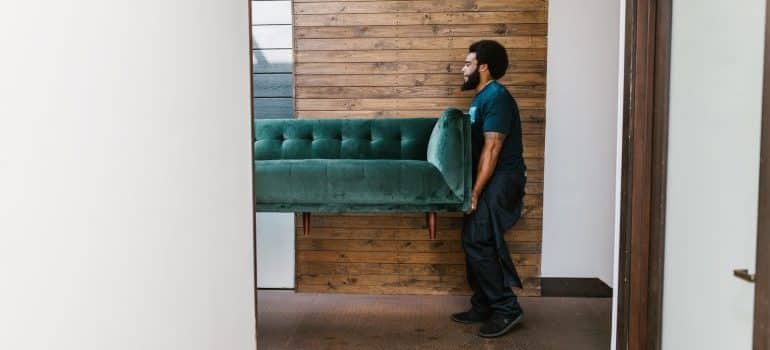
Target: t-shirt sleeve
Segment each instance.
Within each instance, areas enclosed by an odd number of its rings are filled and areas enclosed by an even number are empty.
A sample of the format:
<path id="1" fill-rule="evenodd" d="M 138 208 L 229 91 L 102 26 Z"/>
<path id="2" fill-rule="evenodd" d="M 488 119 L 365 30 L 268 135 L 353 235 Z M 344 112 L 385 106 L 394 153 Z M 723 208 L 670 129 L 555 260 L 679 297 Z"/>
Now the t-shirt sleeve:
<path id="1" fill-rule="evenodd" d="M 496 132 L 506 134 L 506 135 L 511 133 L 512 121 L 514 110 L 514 103 L 512 98 L 506 94 L 498 94 L 495 98 L 490 100 L 485 108 L 487 112 L 484 119 L 483 128 L 483 132 Z"/>

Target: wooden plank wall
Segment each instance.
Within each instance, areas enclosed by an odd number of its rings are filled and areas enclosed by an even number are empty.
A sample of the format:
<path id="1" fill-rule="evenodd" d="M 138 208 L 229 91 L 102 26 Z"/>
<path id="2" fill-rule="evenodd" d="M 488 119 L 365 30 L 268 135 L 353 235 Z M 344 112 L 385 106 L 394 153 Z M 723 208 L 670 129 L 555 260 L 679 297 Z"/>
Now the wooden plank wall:
<path id="1" fill-rule="evenodd" d="M 521 109 L 526 163 L 530 170 L 523 219 L 506 235 L 512 255 L 525 282 L 525 289 L 517 292 L 523 295 L 540 295 L 539 279 L 541 256 L 547 12 L 547 0 L 434 0 L 398 1 L 296 0 L 293 4 L 295 71 L 295 114 L 300 118 L 397 117 L 437 116 L 446 107 L 455 106 L 467 111 L 473 92 L 461 92 L 462 77 L 461 70 L 470 43 L 486 37 L 497 40 L 507 47 L 511 65 L 502 81 L 515 96 Z M 301 220 L 297 219 L 296 246 L 296 289 L 300 292 L 411 294 L 468 294 L 460 236 L 461 214 L 439 214 L 439 241 L 429 241 L 423 213 L 399 215 L 349 214 L 345 215 L 313 214 L 310 237 L 302 236 Z"/>

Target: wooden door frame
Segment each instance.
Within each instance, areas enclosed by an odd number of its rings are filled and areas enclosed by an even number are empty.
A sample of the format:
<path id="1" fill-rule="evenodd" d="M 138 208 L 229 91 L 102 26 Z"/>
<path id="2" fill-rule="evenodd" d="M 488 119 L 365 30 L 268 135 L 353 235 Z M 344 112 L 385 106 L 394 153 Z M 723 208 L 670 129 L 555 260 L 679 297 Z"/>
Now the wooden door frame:
<path id="1" fill-rule="evenodd" d="M 767 253 L 767 247 L 770 247 L 770 163 L 768 159 L 770 155 L 770 45 L 770 24 L 767 20 L 770 16 L 770 0 L 766 4 L 765 45 L 764 58 L 762 115 L 758 204 L 757 239 L 755 285 L 753 350 L 763 350 L 770 349 L 770 257 Z"/>
<path id="2" fill-rule="evenodd" d="M 667 160 L 668 116 L 672 0 L 627 0 L 626 4 L 622 158 L 620 238 L 619 251 L 617 318 L 617 350 L 626 350 L 660 349 L 662 314 Z"/>
<path id="3" fill-rule="evenodd" d="M 661 349 L 665 230 L 668 121 L 672 8 L 672 0 L 627 0 L 625 54 L 623 126 L 623 158 L 621 188 L 620 262 L 618 272 L 618 301 L 617 350 Z M 770 33 L 770 0 L 766 0 L 766 9 L 763 96 L 759 182 L 753 342 L 753 350 L 770 350 L 770 255 L 765 254 L 770 242 L 770 135 Z"/>

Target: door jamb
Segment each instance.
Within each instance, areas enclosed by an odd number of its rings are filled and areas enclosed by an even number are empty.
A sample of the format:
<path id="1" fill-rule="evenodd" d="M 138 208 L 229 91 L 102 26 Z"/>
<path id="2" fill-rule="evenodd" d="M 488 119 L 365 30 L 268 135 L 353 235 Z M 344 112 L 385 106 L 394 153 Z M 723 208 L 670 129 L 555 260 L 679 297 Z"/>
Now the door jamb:
<path id="1" fill-rule="evenodd" d="M 622 170 L 621 179 L 621 205 L 618 285 L 617 350 L 659 350 L 661 346 L 661 334 L 664 262 L 668 121 L 672 0 L 626 0 L 626 23 L 624 81 Z"/>
<path id="2" fill-rule="evenodd" d="M 770 257 L 767 253 L 767 249 L 770 245 L 770 163 L 768 159 L 770 155 L 770 46 L 770 24 L 767 20 L 770 16 L 770 1 L 766 1 L 766 12 L 763 89 L 762 116 L 760 158 L 759 188 L 758 195 L 757 238 L 755 286 L 753 345 L 753 350 L 761 350 L 770 349 Z"/>

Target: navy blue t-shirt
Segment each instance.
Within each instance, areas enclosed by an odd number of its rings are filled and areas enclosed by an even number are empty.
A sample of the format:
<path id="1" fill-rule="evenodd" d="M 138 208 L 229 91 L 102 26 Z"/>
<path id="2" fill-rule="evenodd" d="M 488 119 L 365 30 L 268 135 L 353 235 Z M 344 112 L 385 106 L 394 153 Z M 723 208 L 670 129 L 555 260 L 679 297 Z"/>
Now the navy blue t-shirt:
<path id="1" fill-rule="evenodd" d="M 471 122 L 473 165 L 473 173 L 477 173 L 480 156 L 484 143 L 484 132 L 498 132 L 506 135 L 499 157 L 495 172 L 525 172 L 526 168 L 523 157 L 523 150 L 520 115 L 516 101 L 506 88 L 496 81 L 491 81 L 481 91 L 477 93 L 472 102 L 469 111 Z"/>

